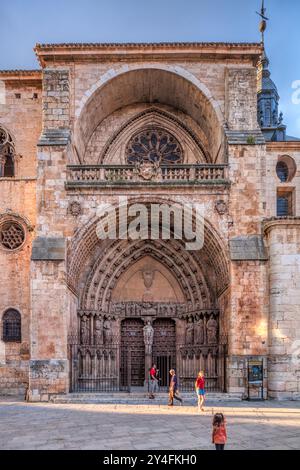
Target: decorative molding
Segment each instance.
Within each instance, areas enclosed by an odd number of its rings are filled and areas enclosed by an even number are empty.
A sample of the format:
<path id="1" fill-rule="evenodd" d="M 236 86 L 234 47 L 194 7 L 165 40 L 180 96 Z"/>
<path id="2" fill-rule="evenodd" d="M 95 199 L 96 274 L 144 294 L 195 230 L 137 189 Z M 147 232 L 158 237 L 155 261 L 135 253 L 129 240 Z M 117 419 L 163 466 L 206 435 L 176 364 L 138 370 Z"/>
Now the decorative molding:
<path id="1" fill-rule="evenodd" d="M 267 233 L 274 228 L 279 227 L 281 228 L 286 227 L 299 227 L 300 225 L 300 217 L 294 217 L 288 216 L 286 217 L 275 217 L 264 219 L 262 223 L 263 227 L 265 233 Z"/>
<path id="2" fill-rule="evenodd" d="M 77 217 L 82 214 L 83 210 L 81 204 L 77 201 L 71 201 L 69 204 L 68 210 L 71 215 L 75 217 Z"/>

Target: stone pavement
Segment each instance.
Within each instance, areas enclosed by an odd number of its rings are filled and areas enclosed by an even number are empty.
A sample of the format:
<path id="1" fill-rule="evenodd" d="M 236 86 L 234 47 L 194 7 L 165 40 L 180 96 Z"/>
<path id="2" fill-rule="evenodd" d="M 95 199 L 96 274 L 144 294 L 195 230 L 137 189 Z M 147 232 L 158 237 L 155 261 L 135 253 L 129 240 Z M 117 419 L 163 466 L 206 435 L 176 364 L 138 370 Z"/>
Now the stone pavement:
<path id="1" fill-rule="evenodd" d="M 81 404 L 26 403 L 8 398 L 0 400 L 0 449 L 97 449 L 127 450 L 143 449 L 186 450 L 213 449 L 211 442 L 211 424 L 213 412 L 224 412 L 227 419 L 229 440 L 227 449 L 300 449 L 300 402 L 243 402 L 223 404 L 211 402 L 204 413 L 199 414 L 195 406 L 175 406 L 169 409 L 166 405 L 90 404 Z"/>

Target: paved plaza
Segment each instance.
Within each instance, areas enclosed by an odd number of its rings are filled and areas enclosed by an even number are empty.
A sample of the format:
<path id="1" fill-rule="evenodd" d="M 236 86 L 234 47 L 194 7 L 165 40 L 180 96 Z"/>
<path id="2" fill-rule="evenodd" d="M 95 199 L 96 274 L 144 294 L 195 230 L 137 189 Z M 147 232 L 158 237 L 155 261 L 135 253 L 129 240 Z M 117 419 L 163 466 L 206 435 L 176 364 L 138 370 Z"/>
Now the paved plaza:
<path id="1" fill-rule="evenodd" d="M 188 450 L 213 449 L 211 442 L 211 424 L 213 412 L 223 412 L 227 417 L 229 439 L 227 449 L 268 449 L 300 449 L 300 402 L 266 402 L 262 403 L 246 402 L 229 403 L 224 405 L 217 403 L 209 403 L 204 413 L 199 414 L 195 406 L 175 406 L 169 409 L 166 405 L 92 404 L 75 404 L 27 403 L 10 399 L 0 400 L 0 450 L 34 449 L 88 449 L 137 450 L 141 449 Z"/>

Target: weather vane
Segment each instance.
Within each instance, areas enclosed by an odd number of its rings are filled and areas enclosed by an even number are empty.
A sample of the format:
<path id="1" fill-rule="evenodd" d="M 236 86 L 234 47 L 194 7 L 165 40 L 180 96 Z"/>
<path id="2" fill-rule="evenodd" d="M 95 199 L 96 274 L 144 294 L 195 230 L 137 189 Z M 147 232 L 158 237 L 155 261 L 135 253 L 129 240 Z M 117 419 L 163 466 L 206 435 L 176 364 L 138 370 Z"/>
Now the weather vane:
<path id="1" fill-rule="evenodd" d="M 261 12 L 256 12 L 261 18 L 262 19 L 259 26 L 259 29 L 261 33 L 262 37 L 262 42 L 264 45 L 264 33 L 267 27 L 267 21 L 270 19 L 265 16 L 266 12 L 266 8 L 264 6 L 264 0 L 262 0 Z"/>

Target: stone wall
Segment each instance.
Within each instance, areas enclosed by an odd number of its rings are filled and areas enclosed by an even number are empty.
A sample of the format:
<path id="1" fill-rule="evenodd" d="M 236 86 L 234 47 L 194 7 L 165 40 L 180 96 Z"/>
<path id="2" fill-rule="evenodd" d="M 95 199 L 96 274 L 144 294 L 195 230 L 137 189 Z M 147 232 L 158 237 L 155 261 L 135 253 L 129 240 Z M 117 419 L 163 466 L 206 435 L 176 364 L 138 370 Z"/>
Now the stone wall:
<path id="1" fill-rule="evenodd" d="M 226 117 L 229 129 L 241 131 L 258 129 L 257 116 L 257 96 L 256 91 L 257 73 L 255 68 L 248 69 L 236 68 L 228 68 L 226 72 Z"/>
<path id="2" fill-rule="evenodd" d="M 5 78 L 5 103 L 0 105 L 0 122 L 10 133 L 15 143 L 16 155 L 15 178 L 0 178 L 0 220 L 18 220 L 22 225 L 25 231 L 25 243 L 21 248 L 11 252 L 0 247 L 0 268 L 1 272 L 0 295 L 0 394 L 18 394 L 24 397 L 28 384 L 28 367 L 30 355 L 30 263 L 31 247 L 36 221 L 36 200 L 35 196 L 36 178 L 36 143 L 41 131 L 41 86 L 41 80 L 21 76 L 18 80 Z M 9 308 L 15 308 L 21 313 L 21 343 L 2 342 L 2 314 Z"/>
<path id="3" fill-rule="evenodd" d="M 69 127 L 70 113 L 69 106 L 70 108 L 69 78 L 69 70 L 52 70 L 46 69 L 43 73 L 43 129 L 56 129 Z"/>
<path id="4" fill-rule="evenodd" d="M 270 258 L 269 267 L 270 310 L 269 319 L 269 361 L 268 365 L 269 375 L 269 397 L 280 399 L 300 399 L 300 376 L 299 365 L 300 343 L 300 297 L 299 293 L 300 273 L 300 221 L 296 220 L 277 220 L 266 222 L 265 227 Z"/>

